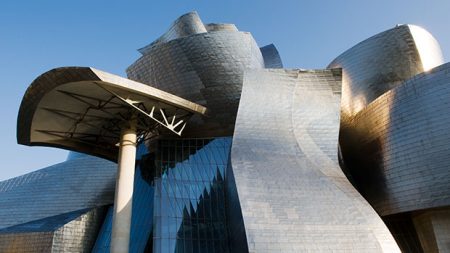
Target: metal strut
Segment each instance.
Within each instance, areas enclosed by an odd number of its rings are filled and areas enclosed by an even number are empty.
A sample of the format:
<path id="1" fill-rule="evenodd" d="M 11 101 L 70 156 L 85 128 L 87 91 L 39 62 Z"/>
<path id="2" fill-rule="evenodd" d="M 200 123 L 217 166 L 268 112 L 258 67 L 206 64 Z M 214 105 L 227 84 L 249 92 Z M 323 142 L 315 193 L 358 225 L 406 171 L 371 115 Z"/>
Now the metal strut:
<path id="1" fill-rule="evenodd" d="M 139 112 L 144 115 L 161 125 L 168 129 L 179 136 L 180 136 L 186 125 L 186 122 L 183 120 L 176 121 L 176 115 L 172 115 L 170 122 L 169 121 L 170 117 L 166 117 L 166 116 L 164 112 L 160 107 L 159 111 L 163 119 L 164 120 L 161 120 L 157 119 L 154 115 L 154 113 L 156 106 L 152 106 L 151 111 L 147 112 L 141 108 L 140 108 L 135 104 L 140 104 L 141 102 L 140 101 L 136 101 L 128 98 L 124 98 L 118 94 L 113 91 L 110 90 L 103 86 L 103 85 L 96 83 L 97 85 L 106 91 L 113 95 Z M 181 129 L 177 130 L 175 128 L 179 127 L 181 125 Z"/>

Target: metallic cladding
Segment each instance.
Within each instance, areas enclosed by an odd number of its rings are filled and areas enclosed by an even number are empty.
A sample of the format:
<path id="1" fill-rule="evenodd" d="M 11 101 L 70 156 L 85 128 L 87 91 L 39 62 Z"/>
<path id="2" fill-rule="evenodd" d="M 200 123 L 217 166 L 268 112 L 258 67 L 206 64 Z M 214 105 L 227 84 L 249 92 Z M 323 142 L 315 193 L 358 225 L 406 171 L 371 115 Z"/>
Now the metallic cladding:
<path id="1" fill-rule="evenodd" d="M 206 28 L 208 32 L 219 31 L 231 31 L 238 32 L 238 31 L 237 27 L 233 24 L 219 23 L 209 23 L 211 24 L 206 24 L 205 27 Z"/>
<path id="2" fill-rule="evenodd" d="M 450 209 L 449 207 L 441 209 L 436 209 L 421 213 L 413 217 L 414 224 L 418 229 L 418 234 L 420 242 L 423 246 L 424 252 L 450 252 Z"/>
<path id="3" fill-rule="evenodd" d="M 227 232 L 225 214 L 224 179 L 230 151 L 231 137 L 223 137 L 212 139 L 160 139 L 149 154 L 144 144 L 139 146 L 139 166 L 136 174 L 133 199 L 133 211 L 131 229 L 130 252 L 143 252 L 153 249 L 153 252 L 203 252 L 214 253 L 228 252 Z M 112 208 L 110 208 L 96 242 L 93 252 L 109 252 L 111 236 Z"/>
<path id="4" fill-rule="evenodd" d="M 86 209 L 50 217 L 35 221 L 10 227 L 0 230 L 0 252 L 90 252 L 101 224 L 104 214 L 104 207 L 87 210 Z"/>
<path id="5" fill-rule="evenodd" d="M 437 66 L 441 65 L 444 61 L 440 46 L 436 39 L 429 32 L 423 28 L 418 26 L 412 25 L 408 25 L 410 31 L 413 38 L 419 55 L 421 60 L 424 71 L 427 71 Z"/>
<path id="6" fill-rule="evenodd" d="M 209 117 L 205 118 L 194 116 L 190 121 L 185 130 L 184 137 L 203 137 L 232 135 L 242 86 L 243 73 L 245 69 L 264 69 L 264 61 L 261 53 L 255 41 L 250 33 L 230 29 L 230 25 L 206 25 L 212 31 L 206 32 L 201 32 L 182 37 L 178 37 L 171 40 L 154 44 L 143 52 L 143 56 L 130 66 L 127 70 L 127 74 L 130 79 L 142 82 L 202 105 L 208 108 Z M 195 22 L 195 26 L 200 25 Z"/>
<path id="7" fill-rule="evenodd" d="M 52 246 L 53 236 L 53 232 L 29 233 L 19 232 L 21 233 L 0 234 L 0 252 L 15 252 L 26 253 L 47 252 L 51 252 Z"/>
<path id="8" fill-rule="evenodd" d="M 140 136 L 142 132 L 149 134 L 160 126 L 178 132 L 183 127 L 172 118 L 171 123 L 165 120 L 164 114 L 182 116 L 186 120 L 191 113 L 199 113 L 204 116 L 207 108 L 144 84 L 89 67 L 61 67 L 46 72 L 34 80 L 27 90 L 21 104 L 17 121 L 17 140 L 19 144 L 32 146 L 37 145 L 63 148 L 105 158 L 113 161 L 117 160 L 118 150 L 117 144 L 122 126 L 128 124 L 128 117 L 135 112 L 139 122 L 137 129 Z M 130 101 L 140 101 L 130 105 Z M 141 108 L 135 108 L 137 103 Z"/>
<path id="9" fill-rule="evenodd" d="M 175 20 L 166 33 L 165 33 L 156 40 L 150 44 L 138 50 L 141 54 L 145 54 L 149 51 L 153 49 L 153 47 L 159 44 L 165 43 L 176 39 L 200 33 L 204 33 L 208 31 L 198 15 L 197 12 L 193 11 L 185 14 L 181 16 Z"/>
<path id="10" fill-rule="evenodd" d="M 264 61 L 265 68 L 283 68 L 283 66 L 281 58 L 277 49 L 273 44 L 270 44 L 260 48 Z"/>
<path id="11" fill-rule="evenodd" d="M 116 171 L 116 164 L 102 159 L 88 156 L 70 160 L 21 176 L 0 182 L 0 225 L 0 229 L 57 215 L 88 208 L 94 208 L 111 204 L 113 201 Z"/>
<path id="12" fill-rule="evenodd" d="M 397 244 L 375 210 L 385 218 L 403 248 L 414 247 L 416 251 L 448 250 L 450 190 L 449 167 L 450 118 L 447 114 L 450 95 L 450 64 L 439 65 L 443 62 L 439 44 L 425 29 L 410 25 L 399 25 L 359 43 L 335 59 L 326 70 L 284 70 L 278 51 L 272 44 L 259 49 L 250 33 L 240 32 L 234 24 L 204 24 L 195 11 L 179 17 L 160 38 L 138 50 L 143 55 L 127 69 L 127 77 L 208 107 L 208 117 L 193 116 L 182 139 L 155 138 L 139 146 L 138 164 L 134 196 L 130 251 L 177 252 L 321 252 L 337 251 L 366 252 L 400 252 Z M 0 251 L 43 252 L 82 252 L 90 250 L 102 221 L 103 226 L 97 238 L 94 252 L 109 252 L 112 213 L 111 208 L 103 221 L 105 206 L 112 205 L 116 170 L 116 164 L 95 158 L 73 153 L 66 162 L 0 183 Z M 42 86 L 48 88 L 65 81 L 100 80 L 108 74 L 86 69 L 66 75 Z M 355 190 L 339 167 L 338 154 L 338 137 L 344 164 L 360 193 Z M 19 111 L 30 116 L 38 102 L 32 95 L 30 100 Z M 19 143 L 30 137 L 18 128 Z M 23 117 L 21 124 L 31 124 L 32 117 Z M 46 90 L 36 89 L 34 95 L 43 96 Z M 396 230 L 398 224 L 408 224 Z"/>
<path id="13" fill-rule="evenodd" d="M 19 232 L 39 232 L 54 231 L 88 212 L 91 209 L 83 209 L 75 211 L 61 214 L 37 220 L 0 229 L 0 234 L 4 233 Z"/>
<path id="14" fill-rule="evenodd" d="M 101 207 L 99 208 L 95 208 L 83 214 L 56 230 L 53 235 L 52 252 L 90 252 L 95 242 L 95 239 L 98 233 L 105 213 L 105 207 Z"/>
<path id="15" fill-rule="evenodd" d="M 378 34 L 363 41 L 356 45 L 339 56 L 327 67 L 330 68 L 343 68 L 342 99 L 341 109 L 342 111 L 342 125 L 349 123 L 347 118 L 353 116 L 382 94 L 398 85 L 405 80 L 424 71 L 423 55 L 436 55 L 435 60 L 427 60 L 426 69 L 442 64 L 442 54 L 440 49 L 431 34 L 422 29 L 415 26 L 407 25 L 398 25 L 396 27 Z M 424 43 L 430 46 L 423 46 Z"/>
<path id="16" fill-rule="evenodd" d="M 272 70 L 255 70 L 246 72 L 233 141 L 231 155 L 232 172 L 235 180 L 236 194 L 235 199 L 239 199 L 247 240 L 248 252 L 327 252 L 334 250 L 361 252 L 399 252 L 397 245 L 383 222 L 371 207 L 350 184 L 337 163 L 337 153 L 341 75 L 340 70 Z M 246 252 L 240 245 L 231 245 L 232 252 Z M 230 242 L 240 242 L 240 238 L 230 238 Z M 230 233 L 231 237 L 241 235 Z"/>
<path id="17" fill-rule="evenodd" d="M 343 72 L 340 143 L 343 166 L 355 186 L 387 223 L 397 241 L 405 252 L 448 251 L 444 248 L 439 250 L 437 244 L 445 245 L 445 236 L 448 232 L 445 219 L 448 213 L 440 214 L 440 218 L 431 222 L 431 218 L 418 219 L 417 217 L 431 217 L 435 208 L 447 208 L 450 203 L 450 180 L 448 176 L 450 152 L 447 147 L 450 141 L 449 120 L 447 116 L 450 78 L 448 73 L 449 63 L 442 65 L 443 59 L 439 44 L 431 34 L 423 28 L 412 25 L 399 25 L 394 28 L 376 35 L 358 44 L 335 59 L 328 67 L 341 67 Z M 407 223 L 407 227 L 398 228 Z"/>
<path id="18" fill-rule="evenodd" d="M 450 140 L 450 117 L 448 113 L 450 100 L 450 64 L 447 63 L 422 74 L 415 76 L 382 95 L 351 119 L 347 127 L 341 131 L 341 146 L 345 160 L 360 191 L 372 205 L 379 214 L 386 215 L 423 209 L 450 206 L 450 179 L 448 175 L 450 168 L 449 158 L 450 154 L 449 144 Z"/>

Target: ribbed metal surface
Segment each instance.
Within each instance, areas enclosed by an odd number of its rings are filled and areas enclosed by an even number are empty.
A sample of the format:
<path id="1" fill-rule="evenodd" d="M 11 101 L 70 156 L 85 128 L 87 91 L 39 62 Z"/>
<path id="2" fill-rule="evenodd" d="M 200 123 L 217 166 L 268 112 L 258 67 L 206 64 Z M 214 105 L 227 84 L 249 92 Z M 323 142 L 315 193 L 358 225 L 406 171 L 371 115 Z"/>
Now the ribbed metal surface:
<path id="1" fill-rule="evenodd" d="M 150 44 L 138 50 L 141 54 L 146 54 L 153 49 L 156 45 L 161 44 L 180 38 L 185 37 L 199 33 L 203 33 L 207 32 L 207 30 L 197 13 L 197 12 L 193 11 L 185 14 L 181 16 L 175 20 L 166 33 L 165 33 L 156 40 Z"/>
<path id="2" fill-rule="evenodd" d="M 406 25 L 399 25 L 394 28 L 378 34 L 356 45 L 339 56 L 327 67 L 332 68 L 343 68 L 342 99 L 342 126 L 346 124 L 348 120 L 347 117 L 351 117 L 360 111 L 371 102 L 384 93 L 409 78 L 424 71 L 424 65 L 422 61 L 421 55 L 436 55 L 436 59 L 426 67 L 437 66 L 443 63 L 441 50 L 430 34 L 424 30 L 420 28 L 425 33 L 417 35 L 416 26 Z M 427 47 L 418 47 L 417 42 L 418 38 L 423 39 Z"/>
<path id="3" fill-rule="evenodd" d="M 283 68 L 283 66 L 281 58 L 277 49 L 273 44 L 270 44 L 266 46 L 260 48 L 264 61 L 265 68 Z"/>
<path id="4" fill-rule="evenodd" d="M 448 208 L 427 211 L 417 215 L 413 218 L 415 227 L 417 228 L 420 241 L 425 252 L 450 252 L 450 208 L 446 207 Z"/>
<path id="5" fill-rule="evenodd" d="M 100 227 L 105 214 L 106 209 L 102 207 L 93 209 L 81 215 L 58 229 L 54 232 L 52 248 L 52 252 L 91 252 L 93 246 Z"/>
<path id="6" fill-rule="evenodd" d="M 345 160 L 360 191 L 381 215 L 386 215 L 429 208 L 446 206 L 450 205 L 450 178 L 448 174 L 450 170 L 450 151 L 449 147 L 450 139 L 450 117 L 448 113 L 450 100 L 450 64 L 445 64 L 428 72 L 417 76 L 401 84 L 396 88 L 379 97 L 353 118 L 349 127 L 341 132 L 341 144 Z"/>
<path id="7" fill-rule="evenodd" d="M 179 252 L 399 252 L 398 246 L 378 215 L 360 194 L 383 216 L 397 214 L 399 219 L 387 219 L 402 247 L 422 251 L 448 251 L 450 192 L 449 162 L 450 118 L 447 113 L 450 102 L 450 63 L 427 71 L 443 62 L 439 45 L 427 30 L 411 25 L 401 25 L 376 35 L 358 44 L 335 59 L 326 70 L 282 70 L 282 60 L 273 44 L 259 48 L 249 32 L 241 32 L 232 24 L 203 24 L 196 12 L 191 12 L 178 18 L 164 35 L 140 50 L 143 56 L 127 69 L 128 77 L 208 107 L 208 117 L 193 116 L 184 132 L 185 139 L 168 140 L 164 138 L 147 143 L 153 153 L 148 153 L 147 146 L 141 144 L 134 192 L 130 251 Z M 72 155 L 66 162 L 0 183 L 0 252 L 88 252 L 92 246 L 104 214 L 104 206 L 112 204 L 115 184 L 116 164 L 83 155 Z M 109 252 L 112 211 L 106 215 L 94 252 Z M 66 81 L 101 80 L 93 69 L 63 75 L 44 87 Z M 339 167 L 337 146 L 339 133 L 344 166 L 360 193 L 355 190 Z M 31 115 L 38 102 L 35 95 L 20 110 L 22 115 Z M 29 134 L 18 128 L 19 141 L 29 139 Z M 18 123 L 31 125 L 32 117 L 25 117 Z M 233 136 L 233 145 L 229 156 L 231 138 L 209 138 L 215 136 Z M 46 92 L 38 88 L 33 94 L 42 97 Z M 418 236 L 422 245 L 413 243 Z"/>
<path id="8" fill-rule="evenodd" d="M 46 253 L 51 252 L 53 237 L 53 232 L 29 233 L 20 232 L 22 233 L 16 233 L 0 234 L 0 252 L 11 253 Z"/>
<path id="9" fill-rule="evenodd" d="M 116 167 L 114 163 L 102 159 L 86 156 L 70 160 L 28 174 L 4 181 L 0 182 L 0 229 L 11 226 L 78 210 L 89 208 L 93 208 L 111 204 L 113 200 L 115 183 Z"/>
<path id="10" fill-rule="evenodd" d="M 88 210 L 81 210 L 63 214 L 6 228 L 0 230 L 0 252 L 90 252 L 93 245 L 106 209 L 101 207 Z"/>
<path id="11" fill-rule="evenodd" d="M 127 74 L 130 79 L 145 83 L 207 107 L 210 115 L 205 118 L 194 116 L 185 129 L 184 136 L 206 137 L 232 134 L 242 86 L 243 73 L 245 69 L 264 68 L 264 61 L 259 48 L 250 33 L 236 31 L 215 26 L 215 30 L 208 32 L 199 32 L 204 30 L 199 28 L 198 17 L 192 13 L 187 16 L 182 16 L 176 24 L 182 23 L 185 28 L 191 21 L 196 28 L 191 30 L 196 32 L 183 33 L 183 36 L 167 36 L 172 39 L 158 40 L 142 51 L 143 55 L 127 69 Z"/>
<path id="12" fill-rule="evenodd" d="M 245 76 L 232 147 L 231 163 L 241 208 L 249 252 L 327 252 L 334 250 L 357 252 L 399 252 L 397 245 L 383 222 L 369 205 L 350 184 L 337 163 L 337 152 L 341 75 L 340 70 L 322 70 L 312 71 L 290 70 L 264 70 L 247 72 Z M 245 252 L 246 248 L 241 245 L 232 245 L 232 252 Z"/>

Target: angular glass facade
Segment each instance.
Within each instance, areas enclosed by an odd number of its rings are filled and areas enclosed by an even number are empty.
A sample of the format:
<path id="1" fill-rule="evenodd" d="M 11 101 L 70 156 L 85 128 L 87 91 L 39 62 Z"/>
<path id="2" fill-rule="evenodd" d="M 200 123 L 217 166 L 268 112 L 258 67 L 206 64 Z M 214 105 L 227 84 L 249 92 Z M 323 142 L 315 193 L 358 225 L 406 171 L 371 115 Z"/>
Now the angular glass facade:
<path id="1" fill-rule="evenodd" d="M 228 252 L 225 217 L 224 184 L 224 176 L 231 144 L 231 138 L 219 138 L 215 139 L 165 140 L 160 142 L 160 148 L 157 152 L 154 161 L 155 167 L 155 197 L 153 243 L 153 252 Z"/>
<path id="2" fill-rule="evenodd" d="M 143 155 L 148 153 L 145 145 L 140 145 L 137 154 L 137 165 L 134 182 L 133 208 L 130 239 L 129 252 L 144 252 L 146 248 L 148 239 L 150 236 L 152 228 L 153 216 L 152 217 L 153 209 L 153 202 L 154 188 L 146 173 L 143 159 Z M 98 237 L 92 252 L 110 252 L 113 211 L 113 205 L 109 209 Z"/>
<path id="3" fill-rule="evenodd" d="M 138 158 L 134 185 L 133 206 L 129 252 L 228 252 L 227 229 L 226 230 L 224 184 L 225 172 L 228 162 L 231 145 L 231 137 L 212 139 L 185 139 L 163 140 L 157 141 L 155 149 L 148 152 L 144 144 L 139 147 Z M 92 252 L 109 252 L 111 239 L 112 221 L 112 207 L 110 207 L 96 243 Z"/>
<path id="4" fill-rule="evenodd" d="M 178 18 L 164 35 L 140 50 L 142 56 L 127 69 L 127 79 L 88 67 L 63 67 L 46 72 L 35 80 L 25 94 L 18 116 L 18 140 L 20 144 L 60 147 L 118 161 L 118 168 L 113 163 L 74 153 L 67 162 L 0 183 L 0 252 L 89 252 L 94 244 L 93 252 L 187 252 L 191 253 L 254 252 L 401 252 L 450 252 L 450 183 L 449 170 L 450 116 L 449 112 L 450 63 L 443 64 L 439 45 L 431 35 L 420 27 L 401 25 L 367 39 L 337 57 L 326 70 L 285 69 L 274 44 L 259 48 L 250 33 L 239 31 L 233 24 L 204 24 L 195 11 Z"/>

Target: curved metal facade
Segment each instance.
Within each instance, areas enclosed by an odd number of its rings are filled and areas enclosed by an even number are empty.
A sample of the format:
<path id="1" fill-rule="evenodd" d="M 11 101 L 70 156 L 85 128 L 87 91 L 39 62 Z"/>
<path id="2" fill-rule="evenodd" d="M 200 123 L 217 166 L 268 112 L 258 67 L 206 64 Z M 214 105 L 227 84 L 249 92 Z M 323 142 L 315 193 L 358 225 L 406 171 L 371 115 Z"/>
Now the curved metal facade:
<path id="1" fill-rule="evenodd" d="M 116 171 L 116 165 L 111 162 L 101 159 L 84 155 L 69 156 L 70 160 L 15 178 L 0 182 L 0 233 L 0 252 L 89 252 L 93 246 L 106 210 L 105 206 L 112 204 L 113 200 Z"/>
<path id="2" fill-rule="evenodd" d="M 343 73 L 342 94 L 342 126 L 346 124 L 349 117 L 353 116 L 360 111 L 378 97 L 387 91 L 395 87 L 405 80 L 424 71 L 443 63 L 442 53 L 439 46 L 431 34 L 419 27 L 411 25 L 401 25 L 376 35 L 359 43 L 336 58 L 327 68 L 342 68 Z M 431 59 L 424 56 L 435 56 Z"/>
<path id="3" fill-rule="evenodd" d="M 24 253 L 47 252 L 90 252 L 101 224 L 101 221 L 104 215 L 104 208 L 95 208 L 90 210 L 82 210 L 59 215 L 23 224 L 18 225 L 0 230 L 0 252 L 17 252 Z"/>
<path id="4" fill-rule="evenodd" d="M 262 55 L 264 60 L 265 68 L 283 68 L 283 66 L 281 58 L 277 49 L 274 44 L 270 44 L 260 48 Z"/>
<path id="5" fill-rule="evenodd" d="M 425 29 L 410 25 L 400 25 L 367 39 L 340 55 L 324 70 L 284 69 L 278 50 L 271 44 L 260 49 L 249 32 L 240 32 L 234 24 L 204 24 L 196 12 L 190 12 L 177 19 L 161 37 L 138 51 L 143 55 L 126 70 L 129 77 L 146 85 L 89 68 L 59 68 L 44 74 L 29 88 L 20 109 L 18 135 L 18 143 L 38 145 L 47 144 L 87 152 L 114 160 L 116 136 L 103 135 L 103 130 L 120 133 L 119 122 L 130 119 L 122 116 L 136 109 L 151 118 L 156 104 L 169 130 L 175 129 L 175 115 L 185 121 L 194 113 L 181 138 L 172 139 L 162 130 L 139 119 L 138 173 L 135 182 L 129 251 L 179 252 L 400 252 L 394 238 L 402 249 L 427 250 L 447 250 L 449 234 L 450 187 L 449 168 L 450 119 L 448 115 L 450 100 L 450 64 L 440 65 L 443 61 L 438 43 Z M 93 252 L 109 252 L 111 239 L 112 207 L 103 219 L 106 208 L 112 204 L 116 171 L 114 163 L 72 153 L 66 162 L 0 183 L 0 207 L 0 231 L 0 251 L 16 242 L 30 242 L 34 249 L 76 251 L 90 250 L 101 221 L 103 225 Z M 70 141 L 76 130 L 86 130 L 83 141 L 90 149 L 74 148 Z M 107 103 L 119 120 L 101 124 L 98 110 L 103 111 Z M 61 92 L 78 101 L 61 103 L 52 96 Z M 54 121 L 61 128 L 56 141 L 49 138 Z M 70 104 L 82 109 L 67 122 Z M 87 84 L 91 85 L 81 94 L 74 94 L 73 90 Z M 98 119 L 85 121 L 84 129 L 77 124 L 87 115 Z M 52 104 L 51 112 L 38 112 L 39 120 L 33 119 L 38 107 L 47 111 Z M 92 129 L 100 129 L 102 134 L 92 137 Z M 29 244 L 16 250 L 34 250 Z M 108 143 L 96 137 L 108 137 Z M 123 108 L 119 101 L 132 106 Z M 344 175 L 339 163 L 350 176 Z M 40 134 L 32 133 L 33 126 Z"/>
<path id="6" fill-rule="evenodd" d="M 193 117 L 190 123 L 186 128 L 184 136 L 207 137 L 225 135 L 232 135 L 241 91 L 243 74 L 246 69 L 264 68 L 264 61 L 259 48 L 250 33 L 237 31 L 226 25 L 206 25 L 211 31 L 207 31 L 203 24 L 198 23 L 199 17 L 191 13 L 188 19 L 183 16 L 175 24 L 181 23 L 185 26 L 193 25 L 197 29 L 188 29 L 193 32 L 186 36 L 162 36 L 171 38 L 171 40 L 158 40 L 142 50 L 143 56 L 130 66 L 127 70 L 127 74 L 130 79 L 145 83 L 162 90 L 172 93 L 196 103 L 203 105 L 208 108 L 209 118 Z M 199 25 L 203 25 L 204 29 L 198 28 Z"/>
<path id="7" fill-rule="evenodd" d="M 0 183 L 0 225 L 0 229 L 15 225 L 61 214 L 88 208 L 95 208 L 111 204 L 113 201 L 116 172 L 116 164 L 102 159 L 88 156 L 66 161 L 28 174 L 4 181 Z"/>
<path id="8" fill-rule="evenodd" d="M 180 135 L 186 123 L 182 121 L 188 119 L 192 113 L 198 113 L 203 116 L 206 114 L 206 108 L 202 106 L 144 84 L 92 68 L 86 67 L 60 67 L 46 72 L 34 80 L 25 93 L 19 111 L 17 129 L 17 140 L 19 144 L 57 147 L 101 157 L 114 161 L 117 159 L 119 150 L 117 144 L 120 138 L 121 128 L 129 124 L 129 115 L 134 115 L 139 122 L 137 129 L 138 135 L 154 135 L 158 132 L 171 131 Z"/>
<path id="9" fill-rule="evenodd" d="M 450 154 L 450 118 L 448 114 L 450 99 L 450 65 L 448 63 L 433 69 L 429 72 L 417 75 L 379 97 L 354 117 L 348 127 L 341 132 L 341 143 L 345 160 L 361 192 L 381 215 L 387 215 L 430 208 L 450 206 L 450 178 L 448 174 L 450 170 L 449 158 Z"/>
<path id="10" fill-rule="evenodd" d="M 231 155 L 232 172 L 235 180 L 237 198 L 241 207 L 247 245 L 232 245 L 232 252 L 245 252 L 248 246 L 248 252 L 325 252 L 331 249 L 336 250 L 362 252 L 399 252 L 397 245 L 382 221 L 369 205 L 350 184 L 337 163 L 337 153 L 341 75 L 340 70 L 322 70 L 312 71 L 290 70 L 263 70 L 246 72 L 233 141 Z M 231 232 L 231 241 L 244 243 L 241 234 Z M 228 220 L 235 220 L 234 216 Z"/>
<path id="11" fill-rule="evenodd" d="M 437 208 L 448 210 L 450 203 L 450 180 L 448 176 L 450 152 L 447 147 L 450 142 L 449 120 L 447 116 L 449 91 L 448 64 L 444 64 L 440 46 L 430 33 L 420 27 L 412 25 L 401 25 L 376 35 L 358 44 L 335 59 L 328 67 L 341 67 L 343 72 L 340 143 L 343 166 L 353 183 L 360 192 L 383 218 L 404 252 L 428 252 L 431 244 L 435 248 L 445 248 L 449 241 L 444 239 L 450 232 L 441 220 L 432 225 L 426 224 L 419 217 L 430 213 Z"/>

